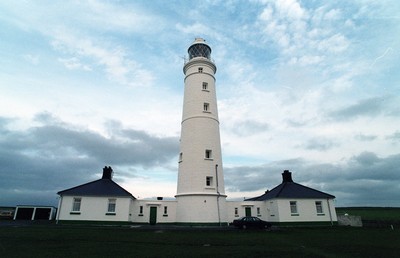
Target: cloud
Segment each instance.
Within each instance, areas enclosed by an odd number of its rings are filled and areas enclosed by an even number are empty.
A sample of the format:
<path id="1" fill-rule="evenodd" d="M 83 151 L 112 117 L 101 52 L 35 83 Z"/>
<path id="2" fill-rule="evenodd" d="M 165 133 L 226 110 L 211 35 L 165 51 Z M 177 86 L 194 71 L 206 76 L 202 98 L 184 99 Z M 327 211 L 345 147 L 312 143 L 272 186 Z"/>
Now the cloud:
<path id="1" fill-rule="evenodd" d="M 178 152 L 178 138 L 172 137 L 155 137 L 144 132 L 124 128 L 117 123 L 113 123 L 113 127 L 109 131 L 108 138 L 96 132 L 85 129 L 78 129 L 57 119 L 49 113 L 37 114 L 36 121 L 42 123 L 38 126 L 19 131 L 11 130 L 7 127 L 15 120 L 4 118 L 0 118 L 0 164 L 3 164 L 0 168 L 0 204 L 5 205 L 15 205 L 29 199 L 31 203 L 40 200 L 54 204 L 55 193 L 60 190 L 96 179 L 95 174 L 99 173 L 104 165 L 109 165 L 126 169 L 120 175 L 135 176 L 135 168 L 149 169 L 162 166 L 169 166 L 170 161 L 176 157 Z M 44 191 L 50 193 L 47 198 L 41 199 Z"/>
<path id="2" fill-rule="evenodd" d="M 68 69 L 80 67 L 89 68 L 89 65 L 78 63 L 79 57 L 94 61 L 94 65 L 103 66 L 110 79 L 124 85 L 137 86 L 147 86 L 151 85 L 154 79 L 151 72 L 142 68 L 141 65 L 132 58 L 124 48 L 110 44 L 106 46 L 101 45 L 97 40 L 84 36 L 74 35 L 71 31 L 65 30 L 60 30 L 54 35 L 55 39 L 51 43 L 55 50 L 57 50 L 67 55 L 72 55 L 73 57 L 58 59 L 66 65 Z"/>
<path id="3" fill-rule="evenodd" d="M 372 117 L 382 113 L 385 106 L 385 102 L 386 98 L 382 97 L 375 97 L 367 99 L 360 100 L 355 104 L 337 110 L 330 113 L 329 116 L 334 119 L 341 120 L 347 120 L 364 116 Z"/>
<path id="4" fill-rule="evenodd" d="M 392 134 L 387 136 L 386 135 L 386 139 L 391 140 L 394 142 L 400 142 L 400 131 L 397 131 Z"/>
<path id="5" fill-rule="evenodd" d="M 40 63 L 40 59 L 39 55 L 25 54 L 27 55 L 23 55 L 23 58 L 29 62 L 34 65 L 38 65 Z"/>
<path id="6" fill-rule="evenodd" d="M 378 138 L 378 136 L 376 135 L 367 135 L 359 133 L 360 134 L 358 134 L 353 137 L 357 140 L 362 141 L 372 141 Z"/>
<path id="7" fill-rule="evenodd" d="M 92 70 L 90 67 L 90 66 L 82 64 L 79 59 L 75 57 L 70 57 L 72 58 L 58 58 L 58 61 L 62 63 L 66 68 L 71 70 L 80 69 L 87 71 L 91 71 Z"/>
<path id="8" fill-rule="evenodd" d="M 238 122 L 233 125 L 232 132 L 239 136 L 244 136 L 255 135 L 266 131 L 269 129 L 269 125 L 266 123 L 248 119 L 248 120 Z"/>
<path id="9" fill-rule="evenodd" d="M 334 147 L 338 146 L 338 143 L 336 143 L 329 139 L 323 138 L 311 138 L 313 139 L 309 139 L 304 145 L 298 146 L 306 149 L 311 150 L 326 151 Z"/>
<path id="10" fill-rule="evenodd" d="M 326 6 L 314 7 L 305 8 L 299 1 L 293 0 L 281 0 L 279 1 L 270 1 L 266 3 L 262 11 L 258 17 L 258 25 L 263 33 L 262 38 L 265 43 L 275 43 L 280 50 L 280 58 L 288 64 L 293 65 L 297 64 L 303 66 L 308 66 L 318 64 L 323 64 L 321 68 L 327 65 L 323 62 L 328 58 L 332 60 L 336 54 L 342 53 L 349 47 L 350 43 L 346 35 L 334 28 L 341 23 L 341 9 L 331 9 Z M 335 21 L 335 23 L 331 22 L 326 21 Z"/>

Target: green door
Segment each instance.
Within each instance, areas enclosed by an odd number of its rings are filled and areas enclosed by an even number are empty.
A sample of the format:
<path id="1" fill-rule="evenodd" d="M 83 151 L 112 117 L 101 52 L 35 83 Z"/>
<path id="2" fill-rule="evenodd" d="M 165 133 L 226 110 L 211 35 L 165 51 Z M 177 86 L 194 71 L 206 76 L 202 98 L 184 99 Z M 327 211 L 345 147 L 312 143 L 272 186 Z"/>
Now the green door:
<path id="1" fill-rule="evenodd" d="M 245 207 L 245 216 L 251 216 L 251 207 Z"/>
<path id="2" fill-rule="evenodd" d="M 157 207 L 150 207 L 150 218 L 149 222 L 151 225 L 155 225 L 157 221 Z"/>

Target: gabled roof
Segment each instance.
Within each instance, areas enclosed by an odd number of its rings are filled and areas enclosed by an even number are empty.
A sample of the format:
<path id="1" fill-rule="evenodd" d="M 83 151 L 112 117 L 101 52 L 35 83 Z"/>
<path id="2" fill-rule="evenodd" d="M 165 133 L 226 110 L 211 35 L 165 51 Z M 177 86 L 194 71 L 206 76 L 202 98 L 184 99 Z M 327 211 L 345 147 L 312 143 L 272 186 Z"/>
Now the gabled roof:
<path id="1" fill-rule="evenodd" d="M 313 189 L 294 182 L 292 181 L 291 174 L 292 173 L 287 170 L 286 169 L 282 175 L 283 177 L 283 182 L 279 185 L 274 188 L 270 191 L 266 191 L 263 195 L 256 197 L 245 200 L 247 201 L 262 201 L 277 198 L 309 198 L 318 199 L 335 198 L 335 196 Z"/>
<path id="2" fill-rule="evenodd" d="M 60 191 L 56 194 L 67 196 L 73 195 L 78 196 L 99 196 L 122 197 L 131 197 L 135 199 L 133 195 L 113 181 L 112 179 L 112 171 L 111 167 L 107 167 L 103 169 L 103 175 L 102 179 L 101 179 L 84 184 L 75 187 Z"/>

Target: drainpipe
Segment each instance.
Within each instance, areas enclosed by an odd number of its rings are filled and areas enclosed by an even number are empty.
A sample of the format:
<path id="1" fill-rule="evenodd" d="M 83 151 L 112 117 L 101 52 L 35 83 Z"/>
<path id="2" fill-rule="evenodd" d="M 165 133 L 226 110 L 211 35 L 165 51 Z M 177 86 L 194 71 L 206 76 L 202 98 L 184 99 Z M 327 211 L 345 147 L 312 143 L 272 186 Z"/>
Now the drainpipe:
<path id="1" fill-rule="evenodd" d="M 329 200 L 329 198 L 327 198 L 328 207 L 330 219 L 331 225 L 333 225 L 333 223 L 331 211 Z"/>
<path id="2" fill-rule="evenodd" d="M 59 201 L 56 217 L 56 224 L 60 223 L 59 222 L 59 219 L 61 210 L 62 200 L 62 196 L 59 197 Z"/>
<path id="3" fill-rule="evenodd" d="M 220 212 L 219 201 L 220 195 L 219 190 L 218 186 L 219 188 L 218 181 L 218 164 L 215 165 L 216 178 L 216 182 L 217 198 L 217 206 L 218 216 L 219 226 L 221 226 Z"/>

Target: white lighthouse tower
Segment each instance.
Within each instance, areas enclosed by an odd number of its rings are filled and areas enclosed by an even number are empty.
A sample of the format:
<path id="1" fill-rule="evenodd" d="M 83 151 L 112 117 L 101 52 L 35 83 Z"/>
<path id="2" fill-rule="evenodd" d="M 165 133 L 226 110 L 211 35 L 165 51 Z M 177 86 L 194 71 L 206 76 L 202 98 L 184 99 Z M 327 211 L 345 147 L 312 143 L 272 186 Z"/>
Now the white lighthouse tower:
<path id="1" fill-rule="evenodd" d="M 226 200 L 222 161 L 215 81 L 216 66 L 211 59 L 211 49 L 203 38 L 196 38 L 188 50 L 189 58 L 185 62 L 183 69 L 185 75 L 184 84 L 184 98 L 181 131 L 177 195 L 177 223 L 223 224 L 227 222 Z"/>

